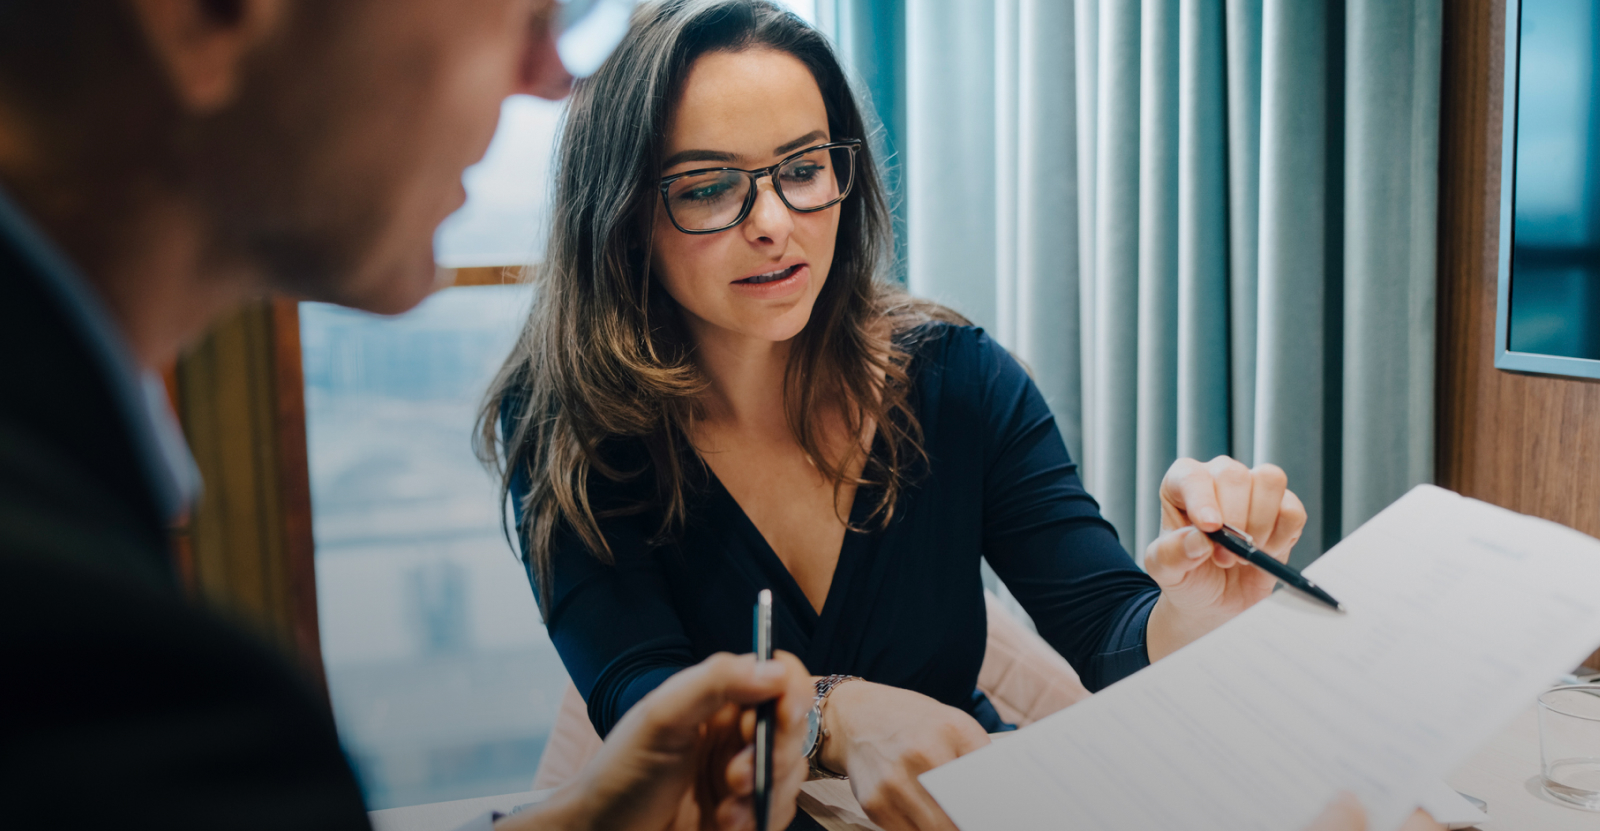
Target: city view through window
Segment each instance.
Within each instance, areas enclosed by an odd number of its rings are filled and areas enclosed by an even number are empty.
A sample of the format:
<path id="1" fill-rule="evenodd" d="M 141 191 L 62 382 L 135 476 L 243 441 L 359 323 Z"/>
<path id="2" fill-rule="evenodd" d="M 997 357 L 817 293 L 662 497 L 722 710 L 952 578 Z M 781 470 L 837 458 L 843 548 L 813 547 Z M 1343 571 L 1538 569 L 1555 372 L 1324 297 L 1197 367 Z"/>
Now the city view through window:
<path id="1" fill-rule="evenodd" d="M 327 677 L 340 733 L 374 809 L 528 789 L 568 677 L 544 631 L 525 573 L 501 531 L 497 485 L 470 452 L 471 429 L 478 403 L 526 316 L 531 291 L 524 286 L 448 288 L 402 318 L 381 318 L 321 304 L 302 304 L 309 456 L 312 482 L 320 624 Z"/>

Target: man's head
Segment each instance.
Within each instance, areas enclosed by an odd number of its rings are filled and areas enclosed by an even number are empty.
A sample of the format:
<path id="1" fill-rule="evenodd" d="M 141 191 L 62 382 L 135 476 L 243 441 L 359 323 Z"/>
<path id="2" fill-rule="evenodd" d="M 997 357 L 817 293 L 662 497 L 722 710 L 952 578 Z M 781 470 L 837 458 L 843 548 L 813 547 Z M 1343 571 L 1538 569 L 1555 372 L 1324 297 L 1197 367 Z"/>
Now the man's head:
<path id="1" fill-rule="evenodd" d="M 556 55 L 549 28 L 552 0 L 0 0 L 0 178 L 39 214 L 114 219 L 114 205 L 92 205 L 100 199 L 184 217 L 198 264 L 241 282 L 245 291 L 277 290 L 385 313 L 401 312 L 420 301 L 433 285 L 432 231 L 464 198 L 460 173 L 484 154 L 505 96 L 521 92 L 559 98 L 570 82 Z M 119 245 L 113 232 L 84 247 Z"/>

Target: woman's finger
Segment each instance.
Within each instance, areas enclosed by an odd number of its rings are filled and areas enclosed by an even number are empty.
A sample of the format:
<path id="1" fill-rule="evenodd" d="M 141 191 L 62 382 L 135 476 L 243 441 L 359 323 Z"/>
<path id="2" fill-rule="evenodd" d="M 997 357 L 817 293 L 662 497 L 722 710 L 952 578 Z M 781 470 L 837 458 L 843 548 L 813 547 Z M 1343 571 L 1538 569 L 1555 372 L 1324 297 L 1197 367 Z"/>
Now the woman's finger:
<path id="1" fill-rule="evenodd" d="M 913 822 L 913 827 L 921 831 L 959 831 L 955 825 L 933 798 L 913 777 L 908 785 L 899 790 L 898 794 L 904 813 Z"/>
<path id="2" fill-rule="evenodd" d="M 1270 538 L 1278 521 L 1287 487 L 1287 477 L 1282 469 L 1273 464 L 1263 464 L 1248 472 L 1252 482 L 1251 498 L 1246 523 L 1238 526 L 1247 533 L 1260 545 Z"/>
<path id="3" fill-rule="evenodd" d="M 1206 470 L 1211 475 L 1219 508 L 1226 523 L 1240 529 L 1245 528 L 1251 516 L 1253 478 L 1250 471 L 1240 462 L 1228 456 L 1218 456 L 1206 464 Z"/>
<path id="4" fill-rule="evenodd" d="M 1185 575 L 1204 564 L 1214 552 L 1216 547 L 1207 536 L 1193 526 L 1166 532 L 1151 543 L 1146 552 L 1145 569 L 1158 584 L 1165 588 L 1180 583 Z"/>
<path id="5" fill-rule="evenodd" d="M 1159 494 L 1163 510 L 1163 528 L 1169 530 L 1192 524 L 1206 530 L 1217 530 L 1224 520 L 1217 499 L 1214 476 L 1195 459 L 1178 459 L 1169 469 L 1162 481 Z"/>
<path id="6" fill-rule="evenodd" d="M 1307 512 L 1302 502 L 1294 492 L 1286 490 L 1282 499 L 1277 520 L 1270 537 L 1264 541 L 1257 539 L 1257 546 L 1281 561 L 1287 561 L 1291 550 L 1300 537 L 1307 521 Z"/>

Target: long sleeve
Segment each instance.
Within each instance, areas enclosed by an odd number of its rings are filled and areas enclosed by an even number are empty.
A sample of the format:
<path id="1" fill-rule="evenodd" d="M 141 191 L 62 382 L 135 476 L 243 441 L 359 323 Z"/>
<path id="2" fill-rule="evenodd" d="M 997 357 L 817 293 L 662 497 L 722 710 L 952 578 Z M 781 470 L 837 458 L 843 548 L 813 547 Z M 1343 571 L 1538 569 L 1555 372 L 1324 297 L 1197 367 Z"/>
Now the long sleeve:
<path id="1" fill-rule="evenodd" d="M 47 442 L 0 419 L 0 632 L 0 665 L 7 672 L 0 690 L 0 796 L 6 828 L 76 828 L 99 824 L 139 828 L 368 829 L 359 785 L 345 760 L 328 706 L 275 648 L 187 599 L 159 563 L 164 552 L 146 543 L 141 516 Z"/>
<path id="2" fill-rule="evenodd" d="M 982 389 L 979 399 L 984 462 L 984 557 L 1033 618 L 1042 636 L 1075 667 L 1090 691 L 1104 687 L 1148 665 L 1144 626 L 1160 592 L 1151 578 L 1135 566 L 1083 486 L 1042 394 L 1015 359 L 981 332 L 976 332 L 974 383 Z"/>
<path id="3" fill-rule="evenodd" d="M 588 552 L 577 535 L 563 525 L 553 541 L 552 581 L 548 606 L 544 608 L 547 630 L 570 675 L 587 704 L 590 719 L 601 736 L 605 736 L 633 705 L 673 674 L 695 662 L 690 641 L 672 604 L 671 591 L 657 557 L 663 554 L 647 545 L 647 533 L 641 516 L 602 520 L 601 528 L 616 561 L 607 565 Z M 529 487 L 525 480 L 513 481 L 512 494 L 518 509 L 519 542 L 526 544 L 520 507 Z M 527 569 L 537 597 L 541 594 L 534 569 Z"/>

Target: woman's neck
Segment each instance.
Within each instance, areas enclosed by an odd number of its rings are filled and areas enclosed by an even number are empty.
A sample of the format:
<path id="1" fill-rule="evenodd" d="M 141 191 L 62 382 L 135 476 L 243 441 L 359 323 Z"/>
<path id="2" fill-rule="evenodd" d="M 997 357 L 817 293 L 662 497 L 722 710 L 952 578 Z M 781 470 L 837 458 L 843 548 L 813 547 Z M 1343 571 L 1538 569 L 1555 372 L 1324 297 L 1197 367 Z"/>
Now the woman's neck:
<path id="1" fill-rule="evenodd" d="M 743 336 L 696 322 L 691 324 L 698 363 L 710 382 L 705 404 L 707 421 L 737 428 L 760 427 L 788 430 L 784 399 L 784 384 L 792 341 L 777 342 Z"/>

